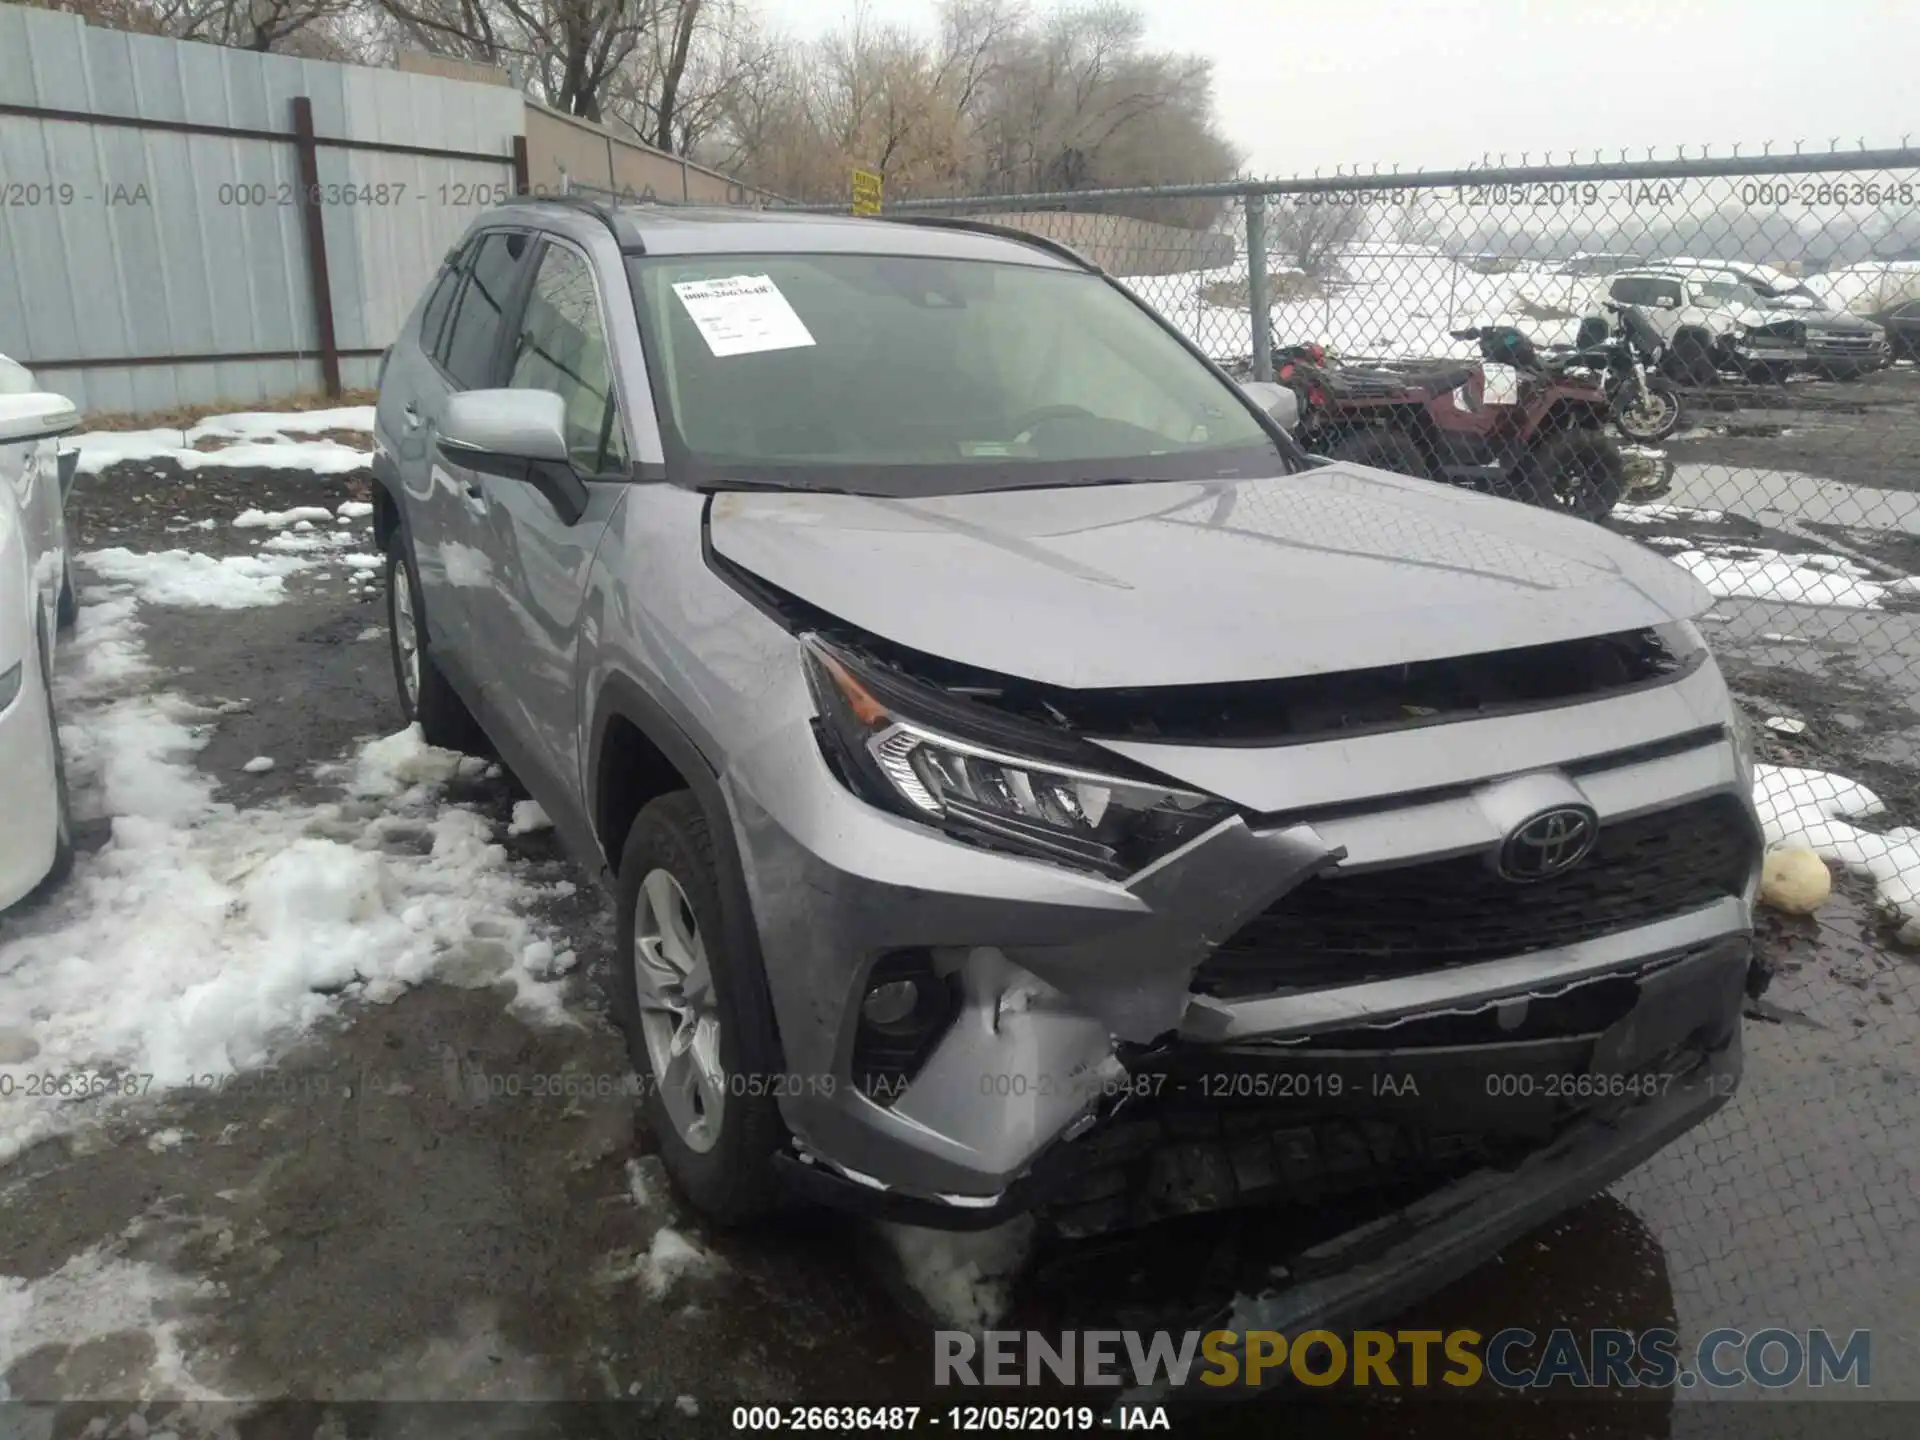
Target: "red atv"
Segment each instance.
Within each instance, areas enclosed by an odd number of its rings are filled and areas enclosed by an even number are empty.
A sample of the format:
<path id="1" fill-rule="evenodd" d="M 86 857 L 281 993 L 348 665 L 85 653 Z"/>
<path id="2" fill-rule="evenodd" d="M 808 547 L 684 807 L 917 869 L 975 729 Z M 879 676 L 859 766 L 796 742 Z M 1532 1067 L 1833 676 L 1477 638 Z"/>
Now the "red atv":
<path id="1" fill-rule="evenodd" d="M 1484 364 L 1474 361 L 1424 360 L 1357 365 L 1331 362 L 1320 345 L 1294 346 L 1275 351 L 1276 380 L 1293 388 L 1300 402 L 1299 438 L 1308 450 L 1337 459 L 1469 487 L 1599 521 L 1609 514 L 1626 490 L 1627 479 L 1620 451 L 1605 429 L 1611 418 L 1609 400 L 1599 384 L 1540 357 L 1526 337 L 1509 326 L 1453 332 L 1455 338 L 1478 340 L 1484 360 L 1509 365 L 1519 376 L 1514 396 L 1488 399 Z"/>

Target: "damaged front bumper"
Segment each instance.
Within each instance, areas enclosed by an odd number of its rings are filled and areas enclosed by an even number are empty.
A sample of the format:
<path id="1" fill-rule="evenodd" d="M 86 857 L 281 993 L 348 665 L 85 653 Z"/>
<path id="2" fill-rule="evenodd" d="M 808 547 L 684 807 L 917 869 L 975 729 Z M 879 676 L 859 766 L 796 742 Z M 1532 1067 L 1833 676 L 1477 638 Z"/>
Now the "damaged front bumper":
<path id="1" fill-rule="evenodd" d="M 1726 691 L 1711 667 L 1670 685 L 1561 713 L 1551 728 L 1522 716 L 1416 732 L 1274 752 L 1224 751 L 1179 763 L 1247 767 L 1206 787 L 1222 794 L 1257 783 L 1318 808 L 1293 821 L 1227 820 L 1124 882 L 967 845 L 859 802 L 822 766 L 811 730 L 777 721 L 722 779 L 733 815 L 788 1073 L 775 1088 L 795 1148 L 781 1160 L 792 1187 L 820 1201 L 943 1228 L 985 1227 L 1038 1205 L 1083 1232 L 1204 1208 L 1343 1193 L 1328 1175 L 1457 1178 L 1463 1167 L 1536 1149 L 1608 1104 L 1645 1101 L 1736 1029 L 1747 970 L 1758 841 L 1745 765 L 1725 725 Z M 1383 970 L 1359 943 L 1333 968 L 1320 955 L 1309 982 L 1213 971 L 1241 933 L 1301 887 L 1446 863 L 1480 876 L 1487 906 L 1466 928 L 1496 925 L 1513 887 L 1489 882 L 1481 859 L 1523 816 L 1564 801 L 1589 805 L 1607 835 L 1692 804 L 1735 812 L 1734 878 L 1713 895 L 1654 888 L 1650 909 L 1615 915 L 1600 932 L 1443 961 L 1403 953 Z M 874 1048 L 862 1006 L 875 985 L 903 964 L 949 997 L 931 1044 Z M 870 1085 L 876 1067 L 895 1066 L 894 1084 Z M 1285 950 L 1283 964 L 1316 955 L 1308 944 Z M 1681 874 L 1703 858 L 1671 856 Z"/>

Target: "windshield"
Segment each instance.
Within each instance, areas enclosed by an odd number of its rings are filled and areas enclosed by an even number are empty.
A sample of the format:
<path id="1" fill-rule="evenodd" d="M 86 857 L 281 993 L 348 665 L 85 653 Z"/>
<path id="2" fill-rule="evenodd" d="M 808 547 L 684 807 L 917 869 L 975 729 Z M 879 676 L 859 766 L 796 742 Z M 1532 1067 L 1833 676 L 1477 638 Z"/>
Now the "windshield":
<path id="1" fill-rule="evenodd" d="M 1725 281 L 1715 281 L 1695 285 L 1694 290 L 1699 303 L 1714 308 L 1736 305 L 1763 309 L 1763 302 L 1757 292 L 1742 284 Z"/>
<path id="2" fill-rule="evenodd" d="M 1025 486 L 1270 475 L 1291 468 L 1249 406 L 1141 308 L 1098 276 L 1079 271 L 1008 263 L 863 254 L 776 254 L 637 258 L 630 262 L 669 459 L 696 484 L 765 484 L 914 496 Z"/>

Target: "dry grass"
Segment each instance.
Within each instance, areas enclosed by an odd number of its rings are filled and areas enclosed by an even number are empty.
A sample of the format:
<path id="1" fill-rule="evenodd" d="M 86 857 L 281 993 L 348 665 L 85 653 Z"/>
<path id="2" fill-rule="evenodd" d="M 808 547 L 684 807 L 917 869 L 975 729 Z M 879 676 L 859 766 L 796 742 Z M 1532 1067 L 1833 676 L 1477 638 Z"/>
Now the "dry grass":
<path id="1" fill-rule="evenodd" d="M 1269 296 L 1277 302 L 1319 297 L 1324 289 L 1316 278 L 1294 271 L 1285 271 L 1269 276 Z M 1248 280 L 1211 282 L 1202 289 L 1202 300 L 1211 305 L 1243 310 L 1249 307 L 1251 300 Z"/>
<path id="2" fill-rule="evenodd" d="M 246 404 L 225 403 L 186 405 L 142 413 L 108 413 L 85 416 L 81 428 L 90 431 L 128 431 L 152 429 L 185 429 L 210 416 L 243 412 L 299 412 L 340 407 L 373 405 L 377 394 L 370 389 L 347 390 L 338 400 L 315 391 Z M 357 432 L 329 431 L 324 436 L 357 446 L 365 444 L 365 437 Z M 224 448 L 223 443 L 212 443 L 197 448 Z"/>

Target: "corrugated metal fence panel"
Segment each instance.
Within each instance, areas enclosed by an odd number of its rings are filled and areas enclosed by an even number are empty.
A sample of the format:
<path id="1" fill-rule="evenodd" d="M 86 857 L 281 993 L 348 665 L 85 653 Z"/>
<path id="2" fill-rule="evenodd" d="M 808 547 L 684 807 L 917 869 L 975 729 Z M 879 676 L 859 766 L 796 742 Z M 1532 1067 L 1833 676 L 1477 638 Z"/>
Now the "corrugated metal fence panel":
<path id="1" fill-rule="evenodd" d="M 523 131 L 523 98 L 503 87 L 393 71 L 331 67 L 339 72 L 341 115 L 337 121 L 326 118 L 315 92 L 316 129 L 364 141 L 407 144 L 501 156 L 499 163 L 324 148 L 318 154 L 338 342 L 343 349 L 382 347 L 391 342 L 443 255 L 481 210 L 504 199 L 513 190 L 512 140 Z"/>
<path id="2" fill-rule="evenodd" d="M 16 187 L 0 203 L 0 352 L 31 360 L 315 350 L 318 345 L 293 143 L 0 115 L 0 185 Z M 291 133 L 293 97 L 309 96 L 318 135 L 500 155 L 499 164 L 322 148 L 318 155 L 337 342 L 345 350 L 388 344 L 434 265 L 477 208 L 511 187 L 510 149 L 522 126 L 522 97 L 501 87 L 248 52 L 90 28 L 72 15 L 0 5 L 0 102 L 93 113 Z M 193 401 L 250 402 L 319 386 L 318 359 L 50 369 L 41 379 L 90 410 L 150 410 Z M 341 362 L 346 384 L 368 384 L 376 362 L 348 357 Z"/>

